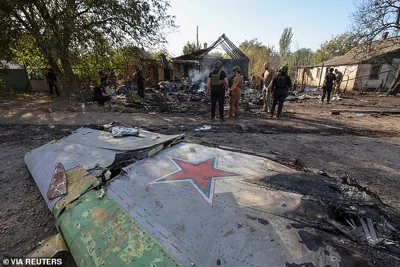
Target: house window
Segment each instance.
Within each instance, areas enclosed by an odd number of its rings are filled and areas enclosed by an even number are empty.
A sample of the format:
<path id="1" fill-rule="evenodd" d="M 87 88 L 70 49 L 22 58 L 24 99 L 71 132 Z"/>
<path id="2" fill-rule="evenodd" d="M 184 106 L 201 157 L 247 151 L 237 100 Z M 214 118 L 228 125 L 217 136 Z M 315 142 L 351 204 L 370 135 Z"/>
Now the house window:
<path id="1" fill-rule="evenodd" d="M 370 76 L 369 79 L 372 80 L 377 80 L 379 79 L 379 75 L 381 67 L 381 65 L 373 65 L 371 68 L 370 72 Z"/>
<path id="2" fill-rule="evenodd" d="M 316 79 L 320 79 L 321 72 L 321 68 L 318 68 L 317 70 Z"/>

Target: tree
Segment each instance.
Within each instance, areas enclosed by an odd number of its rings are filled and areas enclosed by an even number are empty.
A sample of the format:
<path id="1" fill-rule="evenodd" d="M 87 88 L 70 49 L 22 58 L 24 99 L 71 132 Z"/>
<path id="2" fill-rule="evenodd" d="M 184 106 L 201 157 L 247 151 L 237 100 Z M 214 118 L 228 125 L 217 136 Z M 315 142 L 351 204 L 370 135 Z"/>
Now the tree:
<path id="1" fill-rule="evenodd" d="M 137 45 L 166 42 L 163 32 L 164 28 L 175 27 L 174 18 L 167 13 L 169 6 L 169 0 L 153 0 L 143 1 L 121 0 L 38 0 L 33 1 L 3 0 L 0 6 L 0 24 L 9 26 L 8 35 L 14 36 L 29 35 L 34 39 L 37 46 L 49 65 L 59 73 L 63 73 L 67 79 L 66 84 L 73 88 L 77 86 L 77 80 L 72 68 L 73 63 L 78 60 L 82 49 L 94 47 L 99 40 L 108 40 L 112 46 L 121 46 L 127 44 Z"/>
<path id="2" fill-rule="evenodd" d="M 249 73 L 254 75 L 258 75 L 264 71 L 264 63 L 270 62 L 273 67 L 278 67 L 279 63 L 279 54 L 275 50 L 273 46 L 268 46 L 268 47 L 264 45 L 256 39 L 246 40 L 239 45 L 239 49 L 248 57 L 250 61 L 249 68 Z"/>
<path id="3" fill-rule="evenodd" d="M 162 55 L 162 54 L 166 56 L 166 58 L 171 58 L 172 56 L 166 48 L 160 48 L 162 49 L 158 49 L 154 50 L 154 49 L 150 51 L 150 55 L 156 60 L 160 60 L 160 55 Z"/>
<path id="4" fill-rule="evenodd" d="M 363 1 L 357 6 L 357 10 L 352 14 L 353 20 L 353 33 L 357 36 L 360 42 L 370 44 L 383 34 L 397 36 L 400 30 L 400 0 L 371 0 L 369 1 Z M 392 94 L 395 95 L 400 85 L 400 69 L 398 67 L 393 81 L 389 88 L 388 94 Z M 392 64 L 392 57 L 385 58 L 386 64 Z M 367 45 L 364 49 L 368 49 Z"/>
<path id="5" fill-rule="evenodd" d="M 289 28 L 285 28 L 283 32 L 279 41 L 279 45 L 280 51 L 279 49 L 280 55 L 280 57 L 283 59 L 289 56 L 290 52 L 290 48 L 293 36 L 292 28 L 290 26 Z"/>
<path id="6" fill-rule="evenodd" d="M 292 53 L 291 53 L 286 57 L 285 61 L 285 65 L 287 65 L 289 70 L 288 72 L 289 76 L 293 77 L 296 75 L 295 70 L 296 66 L 302 66 L 307 65 L 311 62 L 310 61 L 313 54 L 312 50 L 308 48 L 301 48 Z"/>
<path id="7" fill-rule="evenodd" d="M 208 54 L 210 56 L 223 58 L 227 55 L 221 52 L 215 51 L 211 52 Z"/>
<path id="8" fill-rule="evenodd" d="M 320 48 L 316 50 L 311 59 L 310 63 L 315 65 L 323 62 L 334 57 L 343 55 L 350 51 L 353 48 L 358 45 L 357 39 L 354 35 L 349 33 L 344 33 L 346 34 L 341 34 L 336 36 L 320 45 Z"/>
<path id="9" fill-rule="evenodd" d="M 196 46 L 198 45 L 194 42 L 192 42 L 192 43 L 188 41 L 183 48 L 183 54 L 186 55 L 194 52 L 201 49 L 201 46 Z"/>

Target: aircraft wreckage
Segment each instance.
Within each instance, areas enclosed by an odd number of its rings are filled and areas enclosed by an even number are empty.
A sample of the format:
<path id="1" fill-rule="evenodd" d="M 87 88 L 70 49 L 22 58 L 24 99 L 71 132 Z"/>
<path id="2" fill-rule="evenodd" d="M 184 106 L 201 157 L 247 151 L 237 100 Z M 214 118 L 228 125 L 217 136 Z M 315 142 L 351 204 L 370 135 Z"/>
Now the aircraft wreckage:
<path id="1" fill-rule="evenodd" d="M 108 131 L 89 128 L 80 128 L 65 138 L 51 142 L 26 154 L 25 161 L 48 207 L 54 215 L 60 234 L 52 241 L 53 249 L 44 253 L 51 256 L 59 249 L 68 249 L 78 266 L 269 266 L 273 267 L 280 266 L 363 266 L 363 255 L 352 249 L 355 240 L 342 241 L 344 236 L 332 222 L 323 224 L 323 220 L 311 198 L 303 194 L 273 189 L 266 186 L 272 179 L 303 176 L 303 172 L 264 157 L 241 153 L 230 150 L 184 142 L 184 135 L 165 135 L 139 130 L 132 136 L 115 137 Z M 39 256 L 39 249 L 29 256 Z M 363 228 L 357 234 L 362 235 Z M 378 239 L 374 230 L 376 243 Z"/>

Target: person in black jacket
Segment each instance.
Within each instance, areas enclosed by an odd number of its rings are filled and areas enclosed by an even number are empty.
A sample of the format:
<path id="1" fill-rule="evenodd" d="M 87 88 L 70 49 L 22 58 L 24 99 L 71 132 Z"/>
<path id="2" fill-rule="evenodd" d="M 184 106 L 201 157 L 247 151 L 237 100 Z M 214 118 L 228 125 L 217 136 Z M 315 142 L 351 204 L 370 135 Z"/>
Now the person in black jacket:
<path id="1" fill-rule="evenodd" d="M 57 84 L 57 76 L 53 69 L 50 68 L 47 73 L 46 78 L 47 78 L 47 82 L 49 86 L 51 98 L 55 98 L 53 96 L 53 90 L 55 89 L 57 97 L 59 97 L 59 92 Z"/>
<path id="2" fill-rule="evenodd" d="M 273 97 L 273 101 L 271 111 L 270 117 L 272 118 L 274 114 L 277 103 L 278 105 L 277 118 L 278 120 L 280 116 L 283 108 L 283 104 L 288 94 L 289 89 L 292 85 L 291 79 L 290 78 L 287 74 L 288 70 L 288 66 L 282 66 L 279 70 L 277 75 L 275 77 L 272 82 L 272 87 L 271 89 Z"/>
<path id="3" fill-rule="evenodd" d="M 229 82 L 226 73 L 222 69 L 222 63 L 219 59 L 214 64 L 214 69 L 210 73 L 207 80 L 207 84 L 206 95 L 211 97 L 211 121 L 215 121 L 215 116 L 216 106 L 218 102 L 220 120 L 225 122 L 224 114 L 224 110 L 225 92 L 227 92 L 229 87 Z"/>
<path id="4" fill-rule="evenodd" d="M 141 98 L 144 98 L 144 86 L 145 78 L 143 74 L 142 66 L 140 65 L 139 65 L 136 72 L 136 79 L 138 87 L 138 93 Z"/>
<path id="5" fill-rule="evenodd" d="M 332 68 L 330 68 L 327 75 L 325 77 L 323 88 L 323 92 L 321 102 L 322 104 L 324 101 L 326 95 L 327 97 L 327 104 L 329 104 L 334 83 L 336 82 L 336 75 L 333 73 L 334 69 Z"/>
<path id="6" fill-rule="evenodd" d="M 108 94 L 104 91 L 107 89 L 108 85 L 107 81 L 103 81 L 100 86 L 98 86 L 94 87 L 93 91 L 94 95 L 94 99 L 99 105 L 103 105 L 106 102 L 110 100 L 111 100 L 111 95 Z"/>

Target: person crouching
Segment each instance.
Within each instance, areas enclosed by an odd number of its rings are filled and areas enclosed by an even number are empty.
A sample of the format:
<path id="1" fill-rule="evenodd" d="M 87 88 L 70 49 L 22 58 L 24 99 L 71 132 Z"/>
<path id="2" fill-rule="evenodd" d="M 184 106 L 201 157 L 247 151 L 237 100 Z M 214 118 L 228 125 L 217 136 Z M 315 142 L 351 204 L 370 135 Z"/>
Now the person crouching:
<path id="1" fill-rule="evenodd" d="M 103 81 L 101 85 L 94 88 L 94 99 L 99 105 L 103 105 L 106 102 L 110 100 L 111 100 L 111 95 L 106 93 L 105 90 L 107 89 L 108 85 L 109 84 L 105 81 Z"/>
<path id="2" fill-rule="evenodd" d="M 229 114 L 228 118 L 234 118 L 232 117 L 238 118 L 239 116 L 239 106 L 241 94 L 242 84 L 241 70 L 239 66 L 235 66 L 232 70 L 233 70 L 234 76 L 233 80 L 233 84 L 230 90 L 230 97 L 229 106 L 230 104 L 229 110 Z"/>

